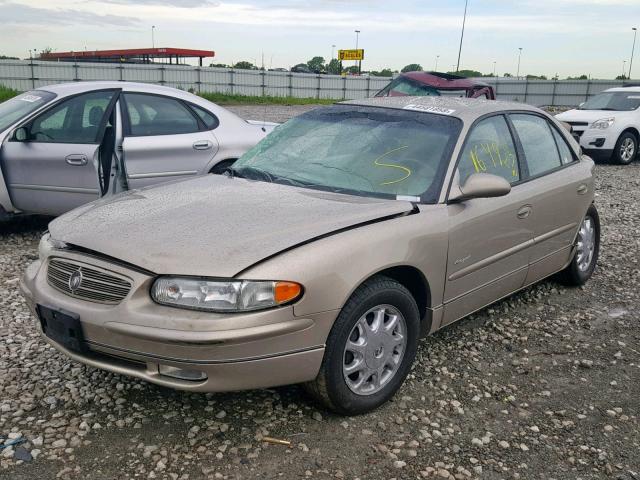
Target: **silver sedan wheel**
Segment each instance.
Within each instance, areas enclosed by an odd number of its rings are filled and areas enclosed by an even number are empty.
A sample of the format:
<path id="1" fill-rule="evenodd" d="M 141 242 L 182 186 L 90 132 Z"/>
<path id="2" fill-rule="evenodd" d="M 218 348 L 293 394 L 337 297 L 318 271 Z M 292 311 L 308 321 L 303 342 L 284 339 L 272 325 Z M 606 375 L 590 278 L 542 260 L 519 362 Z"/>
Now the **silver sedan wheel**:
<path id="1" fill-rule="evenodd" d="M 593 219 L 589 216 L 584 218 L 584 219 L 578 232 L 577 245 L 577 259 L 576 257 L 578 268 L 583 272 L 589 269 L 594 256 L 596 239 L 595 238 L 596 233 Z"/>
<path id="2" fill-rule="evenodd" d="M 620 146 L 620 158 L 626 163 L 631 161 L 634 157 L 636 148 L 635 142 L 632 138 L 626 137 Z"/>
<path id="3" fill-rule="evenodd" d="M 380 305 L 372 308 L 359 318 L 348 337 L 343 356 L 343 374 L 346 384 L 352 392 L 358 395 L 370 395 L 378 392 L 386 386 L 396 374 L 402 362 L 406 348 L 407 341 L 406 336 L 407 329 L 405 319 L 398 309 L 390 305 Z"/>

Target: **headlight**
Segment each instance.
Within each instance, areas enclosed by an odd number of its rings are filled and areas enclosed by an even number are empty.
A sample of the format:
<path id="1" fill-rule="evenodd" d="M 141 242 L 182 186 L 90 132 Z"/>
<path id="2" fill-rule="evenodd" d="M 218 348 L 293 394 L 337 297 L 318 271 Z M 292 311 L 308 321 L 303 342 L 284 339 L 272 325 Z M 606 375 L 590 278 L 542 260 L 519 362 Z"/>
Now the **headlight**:
<path id="1" fill-rule="evenodd" d="M 615 117 L 611 117 L 607 118 L 603 118 L 596 121 L 591 124 L 590 128 L 593 129 L 606 129 L 612 126 L 615 120 Z"/>
<path id="2" fill-rule="evenodd" d="M 196 310 L 203 310 L 217 312 L 238 312 L 264 309 L 288 303 L 300 297 L 303 287 L 295 282 L 276 281 L 211 280 L 181 277 L 160 277 L 154 283 L 151 290 L 151 295 L 154 301 L 161 304 Z"/>

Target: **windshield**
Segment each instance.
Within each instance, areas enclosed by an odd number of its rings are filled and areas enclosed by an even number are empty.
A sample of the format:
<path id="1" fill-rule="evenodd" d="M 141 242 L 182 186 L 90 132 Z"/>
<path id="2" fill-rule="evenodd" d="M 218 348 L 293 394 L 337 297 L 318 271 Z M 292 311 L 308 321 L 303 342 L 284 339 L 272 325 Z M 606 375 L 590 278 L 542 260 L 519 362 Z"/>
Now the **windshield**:
<path id="1" fill-rule="evenodd" d="M 375 96 L 439 96 L 442 94 L 434 87 L 420 83 L 406 77 L 399 77 L 394 80 Z"/>
<path id="2" fill-rule="evenodd" d="M 343 105 L 317 109 L 295 118 L 278 127 L 268 136 L 234 163 L 232 173 L 251 178 L 358 195 L 390 198 L 411 197 L 426 203 L 436 203 L 443 177 L 462 125 L 459 119 L 448 116 L 413 111 Z"/>
<path id="3" fill-rule="evenodd" d="M 636 110 L 640 105 L 640 92 L 605 92 L 600 94 L 596 95 L 585 102 L 578 108 L 581 110 L 600 110 L 623 111 L 629 111 Z"/>
<path id="4" fill-rule="evenodd" d="M 39 90 L 33 90 L 19 95 L 0 104 L 0 132 L 8 128 L 17 121 L 33 112 L 56 97 L 56 95 L 50 92 Z"/>

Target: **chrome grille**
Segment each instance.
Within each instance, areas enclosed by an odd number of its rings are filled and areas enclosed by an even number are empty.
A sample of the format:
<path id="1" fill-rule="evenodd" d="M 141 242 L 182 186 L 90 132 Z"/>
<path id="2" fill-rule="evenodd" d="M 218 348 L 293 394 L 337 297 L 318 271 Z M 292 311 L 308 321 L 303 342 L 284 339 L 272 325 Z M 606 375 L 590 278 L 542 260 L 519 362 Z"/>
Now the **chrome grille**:
<path id="1" fill-rule="evenodd" d="M 94 266 L 66 259 L 56 258 L 51 258 L 48 263 L 47 276 L 48 283 L 54 288 L 72 297 L 94 302 L 108 304 L 118 304 L 124 299 L 131 289 L 131 282 L 126 278 Z M 71 288 L 71 276 L 77 272 L 81 272 L 81 281 L 78 287 L 74 289 Z"/>

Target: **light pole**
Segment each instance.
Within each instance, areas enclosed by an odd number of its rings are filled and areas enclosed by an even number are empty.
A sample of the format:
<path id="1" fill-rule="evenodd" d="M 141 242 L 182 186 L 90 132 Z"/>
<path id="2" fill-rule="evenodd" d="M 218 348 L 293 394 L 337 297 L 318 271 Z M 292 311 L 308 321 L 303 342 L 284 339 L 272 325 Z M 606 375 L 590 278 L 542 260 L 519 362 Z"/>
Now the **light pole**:
<path id="1" fill-rule="evenodd" d="M 518 63 L 517 72 L 517 78 L 520 79 L 520 72 L 521 56 L 523 48 L 521 47 L 519 47 Z"/>
<path id="2" fill-rule="evenodd" d="M 334 58 L 334 54 L 336 45 L 334 44 L 332 44 L 331 56 L 330 60 L 332 60 Z"/>
<path id="3" fill-rule="evenodd" d="M 438 63 L 440 55 L 436 55 L 435 69 L 433 70 L 437 72 L 438 70 Z"/>
<path id="4" fill-rule="evenodd" d="M 493 76 L 496 77 L 496 61 L 494 61 L 493 64 Z"/>
<path id="5" fill-rule="evenodd" d="M 637 28 L 635 27 L 631 28 L 634 32 L 634 36 L 632 50 L 630 61 L 630 66 L 629 70 L 628 79 L 631 79 L 631 76 L 633 61 L 635 46 L 637 32 Z"/>
<path id="6" fill-rule="evenodd" d="M 355 30 L 356 36 L 356 50 L 358 50 L 359 38 L 359 34 L 362 32 L 359 30 Z M 358 72 L 360 75 L 361 71 L 361 61 L 356 61 L 356 63 L 358 66 Z"/>
<path id="7" fill-rule="evenodd" d="M 459 49 L 458 62 L 457 60 L 456 73 L 457 71 L 458 73 L 460 64 L 461 52 L 463 41 L 465 27 L 467 10 L 468 2 L 468 0 L 465 0 L 465 6 L 463 20 L 461 35 Z"/>
<path id="8" fill-rule="evenodd" d="M 626 65 L 627 61 L 625 60 L 623 60 L 622 76 L 623 81 L 626 75 Z"/>
<path id="9" fill-rule="evenodd" d="M 151 31 L 152 41 L 152 48 L 155 48 L 155 40 L 154 35 L 155 29 L 155 25 L 152 25 Z"/>

